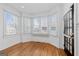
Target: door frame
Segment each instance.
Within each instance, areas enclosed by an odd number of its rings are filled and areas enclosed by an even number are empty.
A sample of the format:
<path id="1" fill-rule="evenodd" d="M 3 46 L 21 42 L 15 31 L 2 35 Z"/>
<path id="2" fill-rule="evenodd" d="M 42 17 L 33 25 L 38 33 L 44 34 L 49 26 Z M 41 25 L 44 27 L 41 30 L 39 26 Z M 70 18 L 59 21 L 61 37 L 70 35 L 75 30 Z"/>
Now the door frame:
<path id="1" fill-rule="evenodd" d="M 77 27 L 75 26 L 77 26 L 78 14 L 78 3 L 74 3 L 74 56 L 78 56 L 78 51 L 79 53 L 78 49 L 78 45 L 77 34 L 77 29 L 76 31 Z M 71 7 L 73 5 L 72 3 Z"/>

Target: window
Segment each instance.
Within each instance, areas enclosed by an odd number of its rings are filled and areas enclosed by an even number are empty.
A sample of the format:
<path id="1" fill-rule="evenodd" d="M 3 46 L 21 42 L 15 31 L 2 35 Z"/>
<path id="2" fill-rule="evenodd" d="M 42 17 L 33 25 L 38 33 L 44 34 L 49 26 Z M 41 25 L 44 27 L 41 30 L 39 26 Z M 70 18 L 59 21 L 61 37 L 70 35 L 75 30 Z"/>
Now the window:
<path id="1" fill-rule="evenodd" d="M 16 34 L 16 26 L 17 22 L 16 24 L 17 18 L 17 17 L 11 13 L 7 11 L 5 11 L 4 14 L 4 30 L 6 31 L 4 31 L 6 35 L 9 35 Z"/>
<path id="2" fill-rule="evenodd" d="M 56 36 L 57 34 L 57 16 L 55 15 L 51 16 L 48 16 L 48 20 L 49 26 L 48 25 L 49 29 L 49 34 L 52 35 Z"/>
<path id="3" fill-rule="evenodd" d="M 42 18 L 41 16 L 41 25 L 40 23 L 41 27 L 41 32 L 44 33 L 48 33 L 48 22 L 47 17 L 43 16 Z"/>
<path id="4" fill-rule="evenodd" d="M 40 31 L 40 18 L 38 16 L 37 18 L 33 18 L 32 22 L 33 20 L 32 27 L 32 32 L 35 33 L 39 33 Z"/>
<path id="5" fill-rule="evenodd" d="M 32 28 L 32 33 L 35 34 L 48 35 L 48 24 L 47 17 L 43 16 L 39 16 L 41 17 L 33 17 L 32 20 L 33 23 Z"/>
<path id="6" fill-rule="evenodd" d="M 32 17 L 33 18 L 25 17 L 24 15 L 23 20 L 23 31 L 26 35 L 26 33 L 30 34 L 30 33 L 38 35 L 37 34 L 45 35 L 49 35 L 48 34 L 56 36 L 57 34 L 57 16 L 56 15 L 54 16 L 44 16 Z"/>
<path id="7" fill-rule="evenodd" d="M 29 17 L 25 17 L 24 15 L 23 20 L 23 29 L 24 33 L 29 33 L 27 34 L 31 33 L 31 19 Z"/>

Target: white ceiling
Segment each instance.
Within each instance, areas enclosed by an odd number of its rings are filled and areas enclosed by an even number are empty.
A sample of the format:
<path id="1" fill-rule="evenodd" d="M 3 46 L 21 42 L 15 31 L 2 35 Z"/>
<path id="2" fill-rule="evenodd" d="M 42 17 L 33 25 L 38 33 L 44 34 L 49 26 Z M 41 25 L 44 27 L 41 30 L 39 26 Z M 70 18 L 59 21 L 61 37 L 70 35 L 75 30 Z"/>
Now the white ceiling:
<path id="1" fill-rule="evenodd" d="M 21 12 L 29 14 L 34 14 L 45 13 L 50 11 L 54 11 L 54 13 L 56 9 L 61 7 L 63 5 L 60 3 L 13 3 L 9 4 L 6 5 L 9 5 L 15 8 Z M 23 6 L 24 6 L 24 8 L 20 8 Z"/>

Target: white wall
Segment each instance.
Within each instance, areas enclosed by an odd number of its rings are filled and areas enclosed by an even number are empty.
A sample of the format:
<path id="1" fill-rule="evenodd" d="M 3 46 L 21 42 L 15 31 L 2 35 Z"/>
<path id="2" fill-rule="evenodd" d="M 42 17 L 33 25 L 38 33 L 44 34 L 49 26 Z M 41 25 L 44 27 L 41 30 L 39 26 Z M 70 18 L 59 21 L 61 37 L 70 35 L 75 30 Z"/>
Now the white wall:
<path id="1" fill-rule="evenodd" d="M 4 48 L 4 44 L 2 43 L 4 43 L 3 38 L 3 12 L 1 4 L 0 7 L 0 50 Z"/>
<path id="2" fill-rule="evenodd" d="M 77 3 L 76 6 L 76 10 L 75 14 L 76 12 L 75 16 L 76 14 L 75 18 L 76 16 L 75 23 L 76 23 L 75 28 L 75 33 L 76 31 L 75 35 L 76 39 L 75 37 L 76 41 L 75 46 L 76 50 L 75 48 L 76 52 L 75 50 L 76 53 L 75 53 L 78 57 L 79 55 L 79 3 Z"/>
<path id="3" fill-rule="evenodd" d="M 3 30 L 4 26 L 4 22 L 3 24 L 4 17 L 3 16 L 4 10 L 7 10 L 14 14 L 18 16 L 20 16 L 20 12 L 19 12 L 15 9 L 11 7 L 7 6 L 3 4 L 0 4 L 0 50 L 2 50 L 16 44 L 21 42 L 20 35 L 18 34 L 8 36 L 3 34 L 4 32 L 4 28 Z M 18 33 L 20 33 L 20 29 L 19 31 L 20 27 L 20 26 L 17 27 L 19 27 L 18 29 Z M 18 24 L 20 25 L 20 23 Z M 20 20 L 20 19 L 19 18 L 19 20 Z"/>

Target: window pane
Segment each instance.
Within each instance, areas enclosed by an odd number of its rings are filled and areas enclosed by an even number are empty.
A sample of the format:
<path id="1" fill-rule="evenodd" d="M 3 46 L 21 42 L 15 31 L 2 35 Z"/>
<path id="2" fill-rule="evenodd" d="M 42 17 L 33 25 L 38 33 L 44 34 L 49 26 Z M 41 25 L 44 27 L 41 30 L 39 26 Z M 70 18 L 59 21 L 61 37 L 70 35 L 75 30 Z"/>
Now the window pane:
<path id="1" fill-rule="evenodd" d="M 45 16 L 41 17 L 41 32 L 48 32 L 48 22 L 47 17 L 43 17 Z"/>
<path id="2" fill-rule="evenodd" d="M 36 17 L 32 19 L 33 23 L 32 25 L 33 27 L 33 32 L 39 32 L 40 30 L 40 18 L 38 17 Z"/>
<path id="3" fill-rule="evenodd" d="M 12 14 L 6 11 L 5 13 L 4 11 L 4 20 L 5 24 L 4 22 L 5 28 L 5 34 L 7 35 L 16 34 L 16 25 L 15 16 Z"/>
<path id="4" fill-rule="evenodd" d="M 28 17 L 24 17 L 23 22 L 23 27 L 24 33 L 31 33 L 31 19 Z"/>

